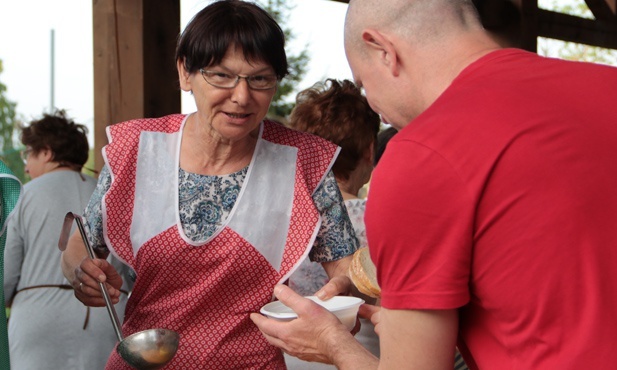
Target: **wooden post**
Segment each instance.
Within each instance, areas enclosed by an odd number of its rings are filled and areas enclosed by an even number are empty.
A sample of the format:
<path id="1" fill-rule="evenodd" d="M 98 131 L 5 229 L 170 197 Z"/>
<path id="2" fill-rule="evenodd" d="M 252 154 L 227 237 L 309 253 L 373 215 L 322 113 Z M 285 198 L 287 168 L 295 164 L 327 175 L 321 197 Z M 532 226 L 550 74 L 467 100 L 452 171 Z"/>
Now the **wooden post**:
<path id="1" fill-rule="evenodd" d="M 180 29 L 180 0 L 94 0 L 93 5 L 94 89 L 94 128 L 95 166 L 99 171 L 103 164 L 101 149 L 107 142 L 105 129 L 108 125 L 134 118 L 153 117 L 180 112 L 180 94 L 177 84 L 177 75 L 173 58 L 175 41 Z"/>
<path id="2" fill-rule="evenodd" d="M 522 17 L 521 28 L 521 48 L 533 52 L 537 52 L 538 23 L 538 0 L 520 0 Z"/>

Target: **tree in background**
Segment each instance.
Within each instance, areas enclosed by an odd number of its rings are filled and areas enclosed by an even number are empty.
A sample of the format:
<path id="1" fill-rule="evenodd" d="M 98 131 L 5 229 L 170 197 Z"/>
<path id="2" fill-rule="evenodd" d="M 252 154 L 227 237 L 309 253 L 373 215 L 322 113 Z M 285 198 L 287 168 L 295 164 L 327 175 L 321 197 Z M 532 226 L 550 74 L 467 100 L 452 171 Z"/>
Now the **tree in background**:
<path id="1" fill-rule="evenodd" d="M 21 158 L 19 150 L 14 147 L 14 130 L 18 121 L 16 117 L 16 103 L 9 101 L 6 96 L 7 87 L 2 83 L 0 81 L 0 156 L 2 160 L 20 180 L 23 183 L 27 182 L 24 171 L 24 164 Z M 3 69 L 2 61 L 0 59 L 0 74 L 2 73 Z"/>
<path id="2" fill-rule="evenodd" d="M 285 120 L 295 104 L 293 100 L 289 101 L 290 94 L 294 93 L 298 84 L 302 79 L 306 72 L 309 59 L 308 53 L 306 47 L 297 54 L 292 54 L 287 49 L 287 56 L 290 74 L 280 82 L 268 112 L 268 116 L 274 119 L 281 120 Z M 288 4 L 286 0 L 261 0 L 262 6 L 269 12 L 282 28 L 285 36 L 287 46 L 295 37 L 285 22 L 289 17 L 289 13 L 292 7 Z"/>
<path id="3" fill-rule="evenodd" d="M 538 54 L 546 56 L 558 57 L 567 60 L 589 62 L 612 65 L 617 65 L 617 53 L 615 50 L 570 42 L 540 38 L 538 41 Z M 574 1 L 565 2 L 562 0 L 541 0 L 539 4 L 549 9 L 562 13 L 580 17 L 594 19 L 593 13 L 589 9 L 584 1 L 572 2 Z"/>

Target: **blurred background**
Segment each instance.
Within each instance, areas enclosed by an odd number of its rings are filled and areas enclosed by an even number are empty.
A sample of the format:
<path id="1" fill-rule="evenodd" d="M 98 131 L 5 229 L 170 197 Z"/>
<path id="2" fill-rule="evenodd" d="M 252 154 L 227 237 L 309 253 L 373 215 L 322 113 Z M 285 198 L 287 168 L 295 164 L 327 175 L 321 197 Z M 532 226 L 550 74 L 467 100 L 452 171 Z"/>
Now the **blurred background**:
<path id="1" fill-rule="evenodd" d="M 64 109 L 68 115 L 89 128 L 89 143 L 94 149 L 94 109 L 93 26 L 92 1 L 76 0 L 37 0 L 19 1 L 0 0 L 0 157 L 24 183 L 29 180 L 23 172 L 23 163 L 19 154 L 23 149 L 19 141 L 19 131 L 16 127 L 19 122 L 28 122 L 55 108 Z M 343 51 L 343 24 L 347 3 L 327 0 L 262 0 L 257 2 L 272 12 L 288 35 L 288 54 L 294 62 L 294 71 L 279 95 L 271 113 L 282 120 L 294 104 L 295 93 L 327 78 L 352 79 Z M 542 38 L 537 39 L 538 54 L 561 58 L 617 65 L 615 50 Z M 589 19 L 595 19 L 584 0 L 539 0 L 538 7 Z M 180 0 L 181 29 L 194 14 L 211 1 L 205 0 Z M 190 95 L 182 93 L 182 114 L 191 112 L 195 109 Z M 476 1 L 477 4 L 491 3 L 495 1 Z M 85 167 L 94 168 L 93 163 L 88 163 Z M 506 15 L 503 19 L 512 18 Z"/>

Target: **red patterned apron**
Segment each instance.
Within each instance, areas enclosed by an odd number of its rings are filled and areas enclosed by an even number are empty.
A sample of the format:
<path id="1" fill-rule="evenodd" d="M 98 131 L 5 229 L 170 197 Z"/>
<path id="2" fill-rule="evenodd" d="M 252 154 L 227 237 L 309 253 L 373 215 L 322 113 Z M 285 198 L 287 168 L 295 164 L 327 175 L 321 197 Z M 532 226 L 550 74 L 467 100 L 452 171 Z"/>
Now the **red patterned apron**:
<path id="1" fill-rule="evenodd" d="M 274 285 L 285 281 L 307 255 L 319 229 L 321 220 L 312 200 L 312 194 L 328 172 L 339 150 L 335 145 L 314 136 L 301 133 L 269 121 L 262 122 L 258 142 L 244 182 L 233 209 L 222 227 L 204 243 L 196 244 L 187 238 L 180 225 L 178 211 L 178 168 L 181 138 L 185 115 L 174 115 L 156 119 L 134 120 L 108 127 L 109 142 L 103 152 L 112 176 L 112 184 L 103 199 L 103 221 L 106 244 L 115 255 L 135 270 L 137 278 L 126 308 L 123 332 L 125 336 L 150 328 L 165 328 L 177 331 L 181 335 L 178 353 L 165 369 L 285 369 L 282 352 L 269 345 L 248 316 L 271 300 Z M 106 369 L 130 369 L 114 351 Z"/>

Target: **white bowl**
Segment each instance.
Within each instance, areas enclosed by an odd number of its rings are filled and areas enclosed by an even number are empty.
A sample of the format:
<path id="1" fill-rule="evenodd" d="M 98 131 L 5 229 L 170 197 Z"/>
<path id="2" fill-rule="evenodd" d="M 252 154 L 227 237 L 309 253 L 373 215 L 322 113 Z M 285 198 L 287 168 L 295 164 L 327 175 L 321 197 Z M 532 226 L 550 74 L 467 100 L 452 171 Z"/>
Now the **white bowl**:
<path id="1" fill-rule="evenodd" d="M 328 300 L 323 301 L 314 296 L 309 296 L 304 298 L 306 298 L 311 300 L 325 308 L 336 315 L 339 320 L 350 330 L 354 328 L 356 321 L 357 313 L 360 306 L 365 301 L 357 297 L 347 296 L 335 296 Z M 261 313 L 271 318 L 281 321 L 289 321 L 297 318 L 297 314 L 290 308 L 281 302 L 279 301 L 274 301 L 263 306 L 260 310 Z"/>

